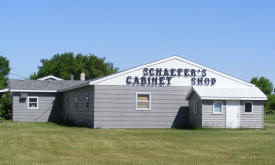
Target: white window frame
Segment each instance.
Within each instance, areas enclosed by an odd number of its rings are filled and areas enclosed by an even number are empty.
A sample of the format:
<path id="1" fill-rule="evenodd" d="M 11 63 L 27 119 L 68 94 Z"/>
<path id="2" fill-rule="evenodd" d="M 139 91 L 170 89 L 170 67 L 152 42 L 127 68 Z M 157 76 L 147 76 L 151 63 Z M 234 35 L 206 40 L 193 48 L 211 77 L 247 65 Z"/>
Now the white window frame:
<path id="1" fill-rule="evenodd" d="M 224 101 L 214 100 L 213 103 L 212 108 L 213 106 L 213 111 L 212 109 L 213 113 L 214 114 L 224 114 L 224 110 L 223 105 L 224 107 L 223 102 Z M 221 112 L 215 112 L 215 103 L 221 103 Z"/>
<path id="2" fill-rule="evenodd" d="M 152 100 L 151 96 L 151 92 L 136 92 L 136 110 L 141 111 L 150 111 L 151 109 L 151 100 Z M 147 95 L 149 95 L 149 99 L 148 104 L 149 102 L 149 108 L 138 108 L 138 95 L 140 94 Z M 144 101 L 139 101 L 140 102 L 146 102 Z"/>
<path id="3" fill-rule="evenodd" d="M 26 99 L 28 99 L 27 103 L 28 109 L 38 109 L 39 105 L 39 97 L 33 97 L 31 96 Z M 29 103 L 36 103 L 34 102 L 29 102 L 30 97 L 31 98 L 36 98 L 37 100 L 37 107 L 29 107 Z"/>
<path id="4" fill-rule="evenodd" d="M 254 110 L 253 105 L 253 101 L 244 101 L 244 114 L 253 114 Z M 251 103 L 251 112 L 245 112 L 245 104 L 247 103 Z"/>
<path id="5" fill-rule="evenodd" d="M 196 114 L 198 113 L 198 102 L 196 98 L 193 103 L 193 113 Z"/>

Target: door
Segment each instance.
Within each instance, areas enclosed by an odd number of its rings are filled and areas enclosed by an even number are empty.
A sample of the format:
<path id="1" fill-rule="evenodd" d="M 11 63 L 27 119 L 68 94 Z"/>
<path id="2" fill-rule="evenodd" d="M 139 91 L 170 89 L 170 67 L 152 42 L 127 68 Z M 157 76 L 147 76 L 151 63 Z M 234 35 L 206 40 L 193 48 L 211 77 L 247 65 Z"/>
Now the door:
<path id="1" fill-rule="evenodd" d="M 240 101 L 226 101 L 226 128 L 240 128 Z"/>

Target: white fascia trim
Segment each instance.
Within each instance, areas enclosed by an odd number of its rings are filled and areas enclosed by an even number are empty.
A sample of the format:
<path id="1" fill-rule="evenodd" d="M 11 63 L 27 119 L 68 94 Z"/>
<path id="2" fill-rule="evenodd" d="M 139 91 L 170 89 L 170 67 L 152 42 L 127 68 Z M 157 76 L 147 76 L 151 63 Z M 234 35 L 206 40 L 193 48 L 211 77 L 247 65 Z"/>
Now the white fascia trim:
<path id="1" fill-rule="evenodd" d="M 63 79 L 50 75 L 48 76 L 47 76 L 37 79 L 38 80 L 45 80 L 51 78 L 52 79 L 59 80 L 63 80 Z"/>
<path id="2" fill-rule="evenodd" d="M 0 89 L 0 93 L 4 93 L 9 91 L 9 88 L 5 88 L 1 90 Z"/>
<path id="3" fill-rule="evenodd" d="M 261 97 L 201 97 L 202 100 L 267 100 L 267 98 Z"/>
<path id="4" fill-rule="evenodd" d="M 66 88 L 59 90 L 57 91 L 59 92 L 63 92 L 71 90 L 82 87 L 89 86 L 90 85 L 89 82 L 86 82 L 76 85 Z"/>
<path id="5" fill-rule="evenodd" d="M 38 92 L 51 93 L 55 93 L 58 91 L 56 90 L 10 90 L 10 92 Z"/>
<path id="6" fill-rule="evenodd" d="M 196 66 L 200 68 L 206 69 L 206 70 L 211 72 L 222 76 L 230 79 L 241 83 L 246 85 L 250 87 L 255 87 L 255 85 L 249 83 L 239 79 L 233 77 L 220 72 L 214 70 L 199 64 L 193 62 L 185 59 L 181 57 L 177 56 L 173 56 L 157 61 L 143 65 L 135 67 L 131 69 L 126 70 L 106 77 L 100 78 L 102 79 L 95 80 L 90 82 L 90 85 L 95 85 L 95 84 L 106 80 L 112 78 L 126 74 L 130 72 L 132 72 L 141 69 L 145 67 L 149 67 L 153 65 L 154 65 L 168 61 L 175 59 L 185 62 L 192 65 Z"/>
<path id="7" fill-rule="evenodd" d="M 167 58 L 157 61 L 143 65 L 135 67 L 134 68 L 123 71 L 107 76 L 100 79 L 96 80 L 90 82 L 90 85 L 93 85 L 100 82 L 116 77 L 132 72 L 136 71 L 137 70 L 141 69 L 145 67 L 150 67 L 150 66 L 165 62 L 170 60 L 175 59 L 176 56 L 172 56 L 172 57 Z"/>

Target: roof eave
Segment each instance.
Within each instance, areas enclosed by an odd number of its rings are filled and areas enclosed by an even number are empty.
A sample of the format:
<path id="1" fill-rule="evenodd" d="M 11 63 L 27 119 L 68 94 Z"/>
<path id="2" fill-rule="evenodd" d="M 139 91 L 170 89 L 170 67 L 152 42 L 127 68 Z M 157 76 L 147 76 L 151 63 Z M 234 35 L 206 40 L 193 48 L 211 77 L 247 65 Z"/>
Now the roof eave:
<path id="1" fill-rule="evenodd" d="M 201 97 L 195 89 L 196 88 L 192 87 L 186 96 L 186 101 L 187 99 L 188 101 L 194 92 L 201 100 Z"/>
<path id="2" fill-rule="evenodd" d="M 203 100 L 262 100 L 266 101 L 268 99 L 265 97 L 207 97 L 205 96 L 200 98 Z"/>
<path id="3" fill-rule="evenodd" d="M 77 85 L 76 85 L 66 88 L 64 88 L 60 90 L 57 91 L 59 92 L 63 92 L 75 89 L 87 86 L 91 85 L 89 83 L 89 81 L 88 81 Z"/>
<path id="4" fill-rule="evenodd" d="M 11 89 L 10 92 L 37 92 L 50 93 L 57 93 L 57 90 L 25 90 Z"/>

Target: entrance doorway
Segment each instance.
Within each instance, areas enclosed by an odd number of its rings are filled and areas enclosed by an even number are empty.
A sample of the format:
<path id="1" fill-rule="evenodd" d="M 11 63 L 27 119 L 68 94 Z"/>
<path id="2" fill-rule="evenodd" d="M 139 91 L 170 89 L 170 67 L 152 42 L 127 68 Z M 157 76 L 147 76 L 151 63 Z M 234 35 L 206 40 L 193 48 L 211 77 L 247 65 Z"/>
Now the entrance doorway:
<path id="1" fill-rule="evenodd" d="M 240 128 L 240 101 L 226 101 L 226 128 Z"/>

